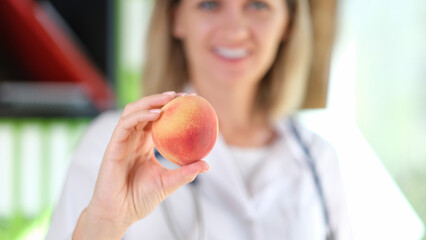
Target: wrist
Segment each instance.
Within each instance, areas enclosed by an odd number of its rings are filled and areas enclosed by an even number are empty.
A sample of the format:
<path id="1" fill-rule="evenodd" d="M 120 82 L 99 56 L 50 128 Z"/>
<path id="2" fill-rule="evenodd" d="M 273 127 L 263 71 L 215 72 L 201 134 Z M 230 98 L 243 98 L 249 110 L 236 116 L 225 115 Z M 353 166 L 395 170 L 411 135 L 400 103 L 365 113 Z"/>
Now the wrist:
<path id="1" fill-rule="evenodd" d="M 104 240 L 112 239 L 122 239 L 127 229 L 131 224 L 125 222 L 119 219 L 109 216 L 107 211 L 101 212 L 89 206 L 81 213 L 74 231 L 72 239 L 76 240 L 93 239 L 106 239 Z"/>

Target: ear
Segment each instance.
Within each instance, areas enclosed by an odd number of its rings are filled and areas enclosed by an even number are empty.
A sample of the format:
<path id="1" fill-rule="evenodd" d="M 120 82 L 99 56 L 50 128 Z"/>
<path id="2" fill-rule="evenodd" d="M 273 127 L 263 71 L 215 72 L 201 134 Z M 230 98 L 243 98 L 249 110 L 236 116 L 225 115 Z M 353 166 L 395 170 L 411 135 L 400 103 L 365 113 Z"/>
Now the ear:
<path id="1" fill-rule="evenodd" d="M 182 39 L 184 37 L 185 33 L 183 25 L 182 13 L 182 9 L 181 4 L 179 4 L 173 9 L 172 14 L 173 14 L 172 29 L 172 33 L 174 37 L 178 39 Z"/>

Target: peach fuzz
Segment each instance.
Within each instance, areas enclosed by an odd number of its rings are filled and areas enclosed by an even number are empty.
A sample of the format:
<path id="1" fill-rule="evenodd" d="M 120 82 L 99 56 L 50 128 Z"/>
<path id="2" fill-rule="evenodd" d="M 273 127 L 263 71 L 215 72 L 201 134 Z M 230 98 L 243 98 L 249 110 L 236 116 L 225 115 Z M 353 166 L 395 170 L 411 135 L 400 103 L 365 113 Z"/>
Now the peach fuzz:
<path id="1" fill-rule="evenodd" d="M 153 122 L 152 127 L 152 138 L 155 146 L 161 155 L 168 160 L 179 165 L 187 165 L 193 162 L 203 159 L 212 149 L 216 142 L 218 134 L 218 121 L 217 114 L 207 100 L 199 96 L 188 95 L 175 98 L 164 106 L 159 119 Z"/>

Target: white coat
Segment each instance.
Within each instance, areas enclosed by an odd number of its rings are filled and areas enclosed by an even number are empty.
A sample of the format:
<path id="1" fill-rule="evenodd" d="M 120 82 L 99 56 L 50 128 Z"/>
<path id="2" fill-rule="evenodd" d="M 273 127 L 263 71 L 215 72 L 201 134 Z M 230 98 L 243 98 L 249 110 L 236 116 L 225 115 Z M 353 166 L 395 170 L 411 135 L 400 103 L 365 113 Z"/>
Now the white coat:
<path id="1" fill-rule="evenodd" d="M 206 240 L 270 240 L 274 239 L 303 240 L 325 240 L 325 224 L 321 206 L 314 181 L 305 158 L 304 152 L 287 125 L 287 121 L 283 120 L 276 127 L 279 134 L 279 138 L 268 157 L 256 171 L 248 182 L 244 181 L 238 171 L 228 147 L 220 135 L 213 150 L 205 159 L 211 166 L 210 171 L 199 176 L 196 184 L 189 184 L 181 188 L 166 199 L 169 213 L 181 239 L 189 240 L 198 238 L 198 225 L 191 187 L 196 187 L 204 223 Z M 64 188 L 52 219 L 46 240 L 70 239 L 79 216 L 91 199 L 101 160 L 113 130 L 120 116 L 120 112 L 109 112 L 103 114 L 92 123 L 78 147 L 70 164 Z M 339 166 L 335 151 L 326 141 L 297 124 L 302 137 L 309 146 L 312 155 L 316 163 L 329 211 L 331 226 L 337 240 L 352 239 Z M 158 207 L 147 217 L 133 224 L 126 233 L 123 239 L 133 239 L 154 240 L 175 239 L 167 223 L 162 207 Z"/>

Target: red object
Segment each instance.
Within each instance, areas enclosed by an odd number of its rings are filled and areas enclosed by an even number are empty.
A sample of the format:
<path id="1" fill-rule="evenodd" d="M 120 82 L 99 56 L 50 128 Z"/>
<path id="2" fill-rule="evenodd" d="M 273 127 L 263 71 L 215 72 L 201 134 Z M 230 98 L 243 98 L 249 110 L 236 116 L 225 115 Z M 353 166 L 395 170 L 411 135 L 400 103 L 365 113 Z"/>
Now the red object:
<path id="1" fill-rule="evenodd" d="M 81 51 L 65 34 L 34 0 L 0 0 L 0 31 L 2 38 L 4 38 L 23 67 L 35 80 L 46 81 L 51 81 L 74 82 L 79 84 L 93 101 L 96 107 L 102 111 L 109 107 L 112 102 L 113 94 L 104 77 L 100 72 L 87 58 Z"/>

